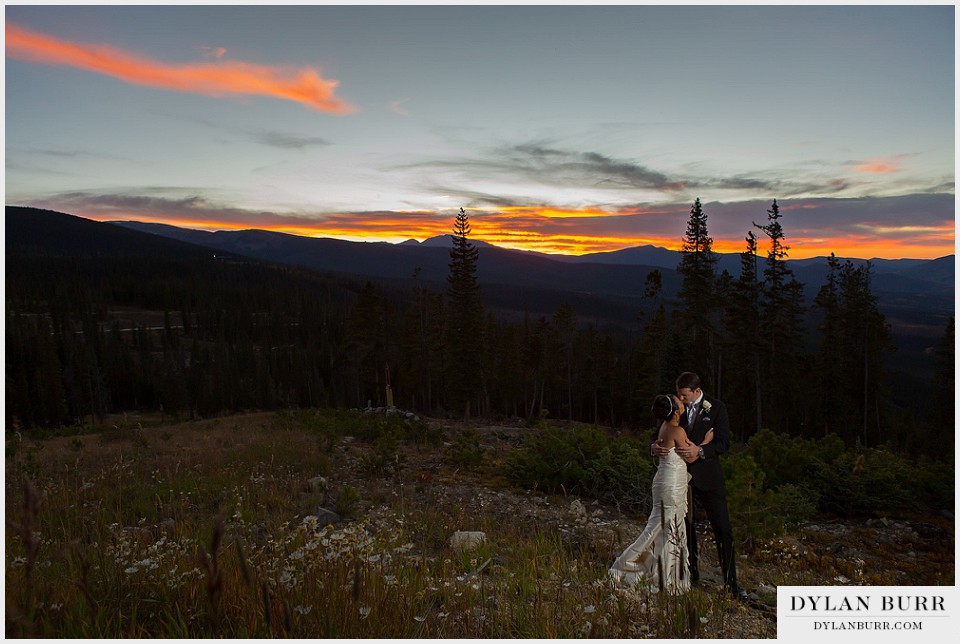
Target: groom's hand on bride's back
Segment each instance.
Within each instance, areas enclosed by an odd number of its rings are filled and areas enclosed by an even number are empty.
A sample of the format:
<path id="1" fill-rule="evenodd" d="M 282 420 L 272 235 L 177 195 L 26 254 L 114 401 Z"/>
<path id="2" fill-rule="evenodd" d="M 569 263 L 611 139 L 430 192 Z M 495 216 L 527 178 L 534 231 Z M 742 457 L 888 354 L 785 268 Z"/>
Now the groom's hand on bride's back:
<path id="1" fill-rule="evenodd" d="M 685 462 L 690 463 L 694 462 L 699 458 L 698 451 L 698 447 L 689 441 L 687 441 L 685 445 L 676 447 L 677 452 Z"/>
<path id="2" fill-rule="evenodd" d="M 663 439 L 659 439 L 650 444 L 650 451 L 651 455 L 658 458 L 662 458 L 666 456 L 669 452 L 669 448 L 663 447 Z"/>

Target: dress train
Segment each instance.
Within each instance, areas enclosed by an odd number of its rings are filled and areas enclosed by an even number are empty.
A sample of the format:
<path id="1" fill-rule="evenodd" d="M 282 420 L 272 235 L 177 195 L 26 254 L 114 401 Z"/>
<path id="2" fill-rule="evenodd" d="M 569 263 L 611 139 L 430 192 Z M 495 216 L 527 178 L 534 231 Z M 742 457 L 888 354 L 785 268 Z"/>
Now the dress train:
<path id="1" fill-rule="evenodd" d="M 687 486 L 690 479 L 685 462 L 672 448 L 667 457 L 660 460 L 652 485 L 653 507 L 643 532 L 617 559 L 609 570 L 609 575 L 617 582 L 632 587 L 643 581 L 655 591 L 659 590 L 661 583 L 666 591 L 675 594 L 684 593 L 690 589 L 689 564 L 685 519 L 687 508 Z"/>

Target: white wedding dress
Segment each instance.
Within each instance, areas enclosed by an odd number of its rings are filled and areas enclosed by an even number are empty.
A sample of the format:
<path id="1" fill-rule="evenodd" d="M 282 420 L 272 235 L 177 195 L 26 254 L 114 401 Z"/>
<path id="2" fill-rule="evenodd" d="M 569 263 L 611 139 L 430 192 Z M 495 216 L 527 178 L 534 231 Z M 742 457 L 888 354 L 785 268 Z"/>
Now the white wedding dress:
<path id="1" fill-rule="evenodd" d="M 690 590 L 688 554 L 685 520 L 687 509 L 687 488 L 690 478 L 684 461 L 672 447 L 667 456 L 661 459 L 652 483 L 653 507 L 647 523 L 641 535 L 617 559 L 609 570 L 609 574 L 615 581 L 632 587 L 642 580 L 655 592 L 659 590 L 661 575 L 663 580 L 663 587 L 668 593 L 678 594 Z"/>

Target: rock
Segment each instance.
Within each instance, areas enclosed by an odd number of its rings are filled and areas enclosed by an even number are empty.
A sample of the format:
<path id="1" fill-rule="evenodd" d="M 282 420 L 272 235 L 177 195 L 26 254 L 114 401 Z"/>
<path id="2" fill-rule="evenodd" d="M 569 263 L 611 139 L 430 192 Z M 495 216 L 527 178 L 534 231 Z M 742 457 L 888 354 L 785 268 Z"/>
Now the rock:
<path id="1" fill-rule="evenodd" d="M 322 526 L 339 523 L 341 519 L 340 515 L 333 511 L 319 506 L 314 513 L 318 520 L 318 525 Z"/>
<path id="2" fill-rule="evenodd" d="M 583 504 L 579 499 L 575 499 L 569 506 L 569 510 L 575 517 L 580 518 L 586 518 L 587 514 L 586 509 Z"/>
<path id="3" fill-rule="evenodd" d="M 452 534 L 448 540 L 449 545 L 453 548 L 468 549 L 478 546 L 486 541 L 486 534 L 481 531 L 458 531 Z"/>
<path id="4" fill-rule="evenodd" d="M 328 488 L 328 482 L 326 478 L 322 476 L 317 476 L 308 480 L 305 485 L 306 491 L 310 493 L 325 492 Z"/>

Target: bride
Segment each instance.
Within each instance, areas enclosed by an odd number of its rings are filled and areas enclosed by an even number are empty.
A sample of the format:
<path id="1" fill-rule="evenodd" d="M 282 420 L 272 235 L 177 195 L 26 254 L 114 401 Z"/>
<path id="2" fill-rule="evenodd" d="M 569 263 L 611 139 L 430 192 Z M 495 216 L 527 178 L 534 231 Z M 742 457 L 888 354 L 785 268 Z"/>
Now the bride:
<path id="1" fill-rule="evenodd" d="M 685 518 L 687 510 L 687 486 L 690 479 L 685 462 L 676 452 L 676 447 L 692 445 L 679 423 L 685 407 L 680 399 L 671 395 L 657 395 L 652 406 L 653 416 L 662 421 L 657 441 L 670 450 L 668 455 L 660 460 L 652 483 L 653 507 L 645 528 L 637 540 L 620 555 L 609 570 L 609 574 L 615 581 L 632 587 L 642 580 L 655 590 L 662 589 L 674 594 L 688 591 L 690 586 Z M 713 439 L 712 429 L 703 444 L 709 443 Z"/>

